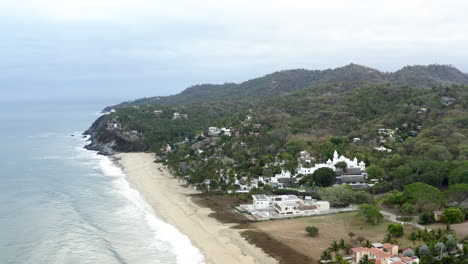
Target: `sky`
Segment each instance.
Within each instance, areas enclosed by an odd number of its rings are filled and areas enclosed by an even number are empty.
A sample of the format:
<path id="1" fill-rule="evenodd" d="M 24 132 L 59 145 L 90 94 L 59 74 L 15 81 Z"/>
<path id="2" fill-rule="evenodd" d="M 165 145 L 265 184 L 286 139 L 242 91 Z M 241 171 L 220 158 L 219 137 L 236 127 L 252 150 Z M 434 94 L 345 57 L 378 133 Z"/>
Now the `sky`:
<path id="1" fill-rule="evenodd" d="M 286 1 L 272 0 L 173 0 L 169 1 L 147 0 L 0 0 L 0 101 L 25 100 L 87 100 L 104 98 L 116 102 L 143 97 L 176 94 L 192 84 L 209 83 L 240 82 L 280 70 L 297 68 L 316 69 L 333 68 L 355 63 L 386 71 L 394 71 L 406 65 L 439 63 L 452 65 L 468 73 L 468 15 L 468 1 L 446 0 L 385 0 L 290 0 Z"/>

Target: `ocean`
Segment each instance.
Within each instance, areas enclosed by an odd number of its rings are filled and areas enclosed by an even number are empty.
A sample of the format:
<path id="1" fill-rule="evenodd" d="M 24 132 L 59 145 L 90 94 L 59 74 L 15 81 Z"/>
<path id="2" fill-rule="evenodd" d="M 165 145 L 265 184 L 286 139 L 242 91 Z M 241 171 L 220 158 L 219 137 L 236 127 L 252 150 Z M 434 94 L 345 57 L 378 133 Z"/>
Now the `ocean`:
<path id="1" fill-rule="evenodd" d="M 134 263 L 195 264 L 204 262 L 203 257 L 199 250 L 192 245 L 189 239 L 175 228 L 159 219 L 137 191 L 131 188 L 121 170 L 110 162 L 108 158 L 84 149 L 86 138 L 80 136 L 98 116 L 105 103 L 65 103 L 61 102 L 35 103 L 8 102 L 0 104 L 0 137 L 2 141 L 0 151 L 0 263 L 49 263 L 98 263 L 102 264 L 119 263 Z"/>

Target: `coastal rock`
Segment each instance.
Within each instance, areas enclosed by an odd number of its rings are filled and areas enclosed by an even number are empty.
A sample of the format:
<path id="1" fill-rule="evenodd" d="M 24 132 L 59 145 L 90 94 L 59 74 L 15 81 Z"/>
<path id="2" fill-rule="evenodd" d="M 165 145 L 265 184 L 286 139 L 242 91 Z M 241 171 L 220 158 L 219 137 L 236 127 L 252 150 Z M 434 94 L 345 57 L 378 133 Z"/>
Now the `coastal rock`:
<path id="1" fill-rule="evenodd" d="M 98 151 L 99 154 L 104 155 L 112 155 L 118 152 L 123 152 L 144 151 L 146 150 L 141 138 L 130 135 L 124 131 L 116 130 L 112 130 L 107 128 L 107 124 L 110 119 L 109 115 L 102 115 L 92 124 L 90 128 L 83 133 L 83 136 L 89 136 L 90 143 L 84 147 L 89 150 Z"/>

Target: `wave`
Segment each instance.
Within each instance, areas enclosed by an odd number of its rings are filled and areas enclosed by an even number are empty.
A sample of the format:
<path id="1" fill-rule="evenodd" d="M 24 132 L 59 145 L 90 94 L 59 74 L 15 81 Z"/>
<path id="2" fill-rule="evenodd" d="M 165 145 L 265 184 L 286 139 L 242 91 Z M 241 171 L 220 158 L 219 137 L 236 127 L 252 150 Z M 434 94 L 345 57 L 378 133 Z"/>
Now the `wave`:
<path id="1" fill-rule="evenodd" d="M 144 214 L 144 218 L 148 225 L 154 233 L 155 239 L 168 242 L 172 248 L 170 250 L 175 254 L 177 263 L 180 264 L 199 264 L 204 263 L 204 258 L 199 249 L 195 247 L 187 236 L 183 234 L 175 227 L 157 218 L 155 213 L 151 206 L 147 203 L 139 192 L 135 189 L 131 188 L 126 176 L 121 169 L 112 162 L 108 157 L 99 155 L 101 171 L 107 176 L 116 178 L 115 185 L 116 189 L 128 199 L 140 212 Z"/>

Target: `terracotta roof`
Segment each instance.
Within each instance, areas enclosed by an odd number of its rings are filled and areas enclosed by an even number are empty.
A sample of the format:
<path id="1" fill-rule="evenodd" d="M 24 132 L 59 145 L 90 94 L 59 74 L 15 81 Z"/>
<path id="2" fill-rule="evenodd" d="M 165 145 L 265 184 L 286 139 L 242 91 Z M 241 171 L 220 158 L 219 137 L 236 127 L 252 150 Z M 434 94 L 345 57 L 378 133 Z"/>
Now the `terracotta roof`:
<path id="1" fill-rule="evenodd" d="M 391 256 L 391 254 L 380 249 L 375 248 L 371 248 L 370 247 L 369 252 L 373 253 L 376 257 L 377 258 L 390 258 Z"/>
<path id="2" fill-rule="evenodd" d="M 388 244 L 390 243 L 384 243 L 383 246 L 383 248 L 392 248 L 398 245 Z"/>
<path id="3" fill-rule="evenodd" d="M 354 252 L 361 252 L 369 250 L 368 249 L 363 247 L 360 247 L 356 248 L 352 248 L 350 249 Z"/>

